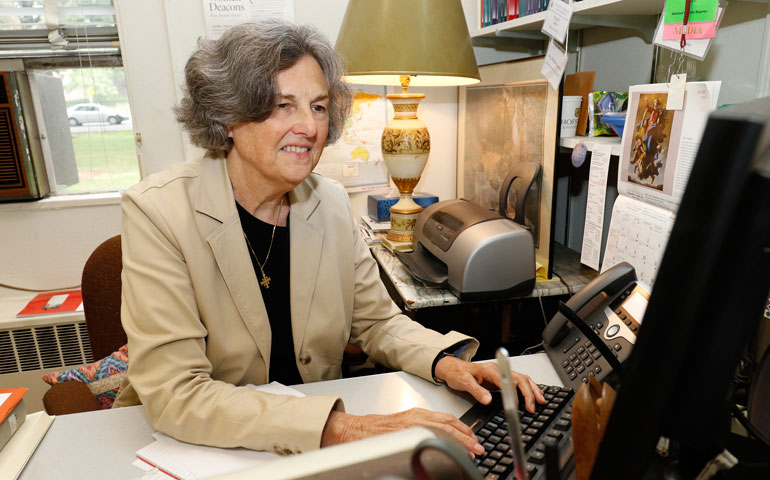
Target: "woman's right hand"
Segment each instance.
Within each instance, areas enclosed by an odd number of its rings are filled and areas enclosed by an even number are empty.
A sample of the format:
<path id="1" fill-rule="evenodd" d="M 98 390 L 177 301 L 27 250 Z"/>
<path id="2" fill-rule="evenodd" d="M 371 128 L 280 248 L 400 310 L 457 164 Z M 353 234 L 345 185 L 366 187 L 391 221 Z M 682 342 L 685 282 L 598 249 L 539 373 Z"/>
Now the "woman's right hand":
<path id="1" fill-rule="evenodd" d="M 321 447 L 328 446 L 363 439 L 375 435 L 386 433 L 417 426 L 424 426 L 438 428 L 448 433 L 458 440 L 473 454 L 480 455 L 484 453 L 484 448 L 478 441 L 472 430 L 453 415 L 445 413 L 435 412 L 419 408 L 413 408 L 405 411 L 387 415 L 372 415 L 358 416 L 335 411 L 330 414 L 322 434 Z"/>

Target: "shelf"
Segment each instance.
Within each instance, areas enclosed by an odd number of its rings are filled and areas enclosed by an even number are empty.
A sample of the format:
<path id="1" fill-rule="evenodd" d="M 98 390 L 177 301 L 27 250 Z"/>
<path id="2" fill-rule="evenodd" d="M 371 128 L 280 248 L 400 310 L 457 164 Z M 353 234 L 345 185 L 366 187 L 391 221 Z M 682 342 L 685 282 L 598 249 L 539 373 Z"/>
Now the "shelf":
<path id="1" fill-rule="evenodd" d="M 574 4 L 574 11 L 570 29 L 575 30 L 597 26 L 609 26 L 634 29 L 640 32 L 648 42 L 651 42 L 657 22 L 657 16 L 663 11 L 665 0 L 584 0 Z M 473 39 L 490 39 L 507 38 L 528 40 L 547 38 L 540 31 L 546 16 L 546 12 L 540 12 L 520 18 L 478 29 L 471 34 Z"/>
<path id="2" fill-rule="evenodd" d="M 560 140 L 560 146 L 566 148 L 574 148 L 577 143 L 582 142 L 586 145 L 588 151 L 592 151 L 595 145 L 612 145 L 611 155 L 616 156 L 620 156 L 621 150 L 621 138 L 616 136 L 596 136 L 592 137 L 586 136 L 576 136 L 572 137 L 562 137 Z"/>

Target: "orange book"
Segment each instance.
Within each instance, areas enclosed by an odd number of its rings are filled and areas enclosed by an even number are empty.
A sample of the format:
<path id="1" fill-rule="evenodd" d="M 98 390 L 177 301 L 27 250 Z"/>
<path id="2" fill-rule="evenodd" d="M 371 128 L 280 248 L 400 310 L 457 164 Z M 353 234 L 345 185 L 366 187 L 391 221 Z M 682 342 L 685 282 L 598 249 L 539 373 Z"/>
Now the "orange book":
<path id="1" fill-rule="evenodd" d="M 81 290 L 71 290 L 67 291 L 61 291 L 47 292 L 36 295 L 17 315 L 17 317 L 23 317 L 75 312 L 81 309 L 82 301 L 82 294 Z"/>
<path id="2" fill-rule="evenodd" d="M 2 422 L 10 412 L 21 400 L 28 390 L 27 388 L 8 388 L 6 389 L 0 389 L 0 401 L 2 402 L 0 405 L 0 422 Z"/>
<path id="3" fill-rule="evenodd" d="M 0 449 L 6 444 L 24 421 L 26 417 L 26 408 L 23 402 L 23 397 L 27 392 L 28 388 L 11 388 L 9 389 L 0 389 Z"/>

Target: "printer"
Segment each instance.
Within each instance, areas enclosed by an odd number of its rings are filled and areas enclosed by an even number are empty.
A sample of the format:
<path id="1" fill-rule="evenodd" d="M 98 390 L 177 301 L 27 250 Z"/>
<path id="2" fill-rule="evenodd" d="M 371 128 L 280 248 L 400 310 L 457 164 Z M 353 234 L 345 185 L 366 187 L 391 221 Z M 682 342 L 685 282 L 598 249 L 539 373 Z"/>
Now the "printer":
<path id="1" fill-rule="evenodd" d="M 477 300 L 530 294 L 535 284 L 535 255 L 533 239 L 529 230 L 518 223 L 466 200 L 457 199 L 438 202 L 430 206 L 420 213 L 415 226 L 412 252 L 395 251 L 396 255 L 416 279 L 428 285 L 447 287 L 462 300 Z"/>

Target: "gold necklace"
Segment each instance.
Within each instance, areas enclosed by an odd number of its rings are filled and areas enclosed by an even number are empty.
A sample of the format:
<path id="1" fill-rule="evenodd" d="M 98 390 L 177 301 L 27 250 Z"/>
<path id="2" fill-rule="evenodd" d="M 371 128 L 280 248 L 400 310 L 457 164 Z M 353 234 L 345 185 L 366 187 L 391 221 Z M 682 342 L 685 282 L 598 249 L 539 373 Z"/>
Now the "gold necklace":
<path id="1" fill-rule="evenodd" d="M 265 274 L 264 267 L 267 264 L 272 247 L 275 233 L 280 214 L 280 210 L 282 206 L 284 198 L 282 196 L 275 222 L 273 226 L 269 247 L 264 262 L 261 263 L 255 253 L 244 231 L 243 234 L 250 251 L 258 265 L 261 273 L 262 279 L 259 283 L 267 289 L 269 289 L 271 278 Z"/>

